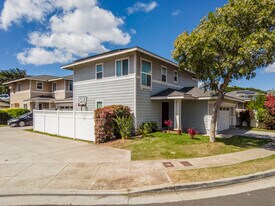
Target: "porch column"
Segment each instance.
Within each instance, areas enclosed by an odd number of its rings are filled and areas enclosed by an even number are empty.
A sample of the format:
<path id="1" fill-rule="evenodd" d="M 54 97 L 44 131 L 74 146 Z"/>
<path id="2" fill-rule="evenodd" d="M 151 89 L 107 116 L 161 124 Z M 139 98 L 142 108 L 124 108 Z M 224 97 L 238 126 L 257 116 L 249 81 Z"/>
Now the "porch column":
<path id="1" fill-rule="evenodd" d="M 181 100 L 174 100 L 174 130 L 179 130 L 183 129 L 181 127 Z"/>
<path id="2" fill-rule="evenodd" d="M 39 102 L 35 102 L 35 110 L 39 110 Z"/>

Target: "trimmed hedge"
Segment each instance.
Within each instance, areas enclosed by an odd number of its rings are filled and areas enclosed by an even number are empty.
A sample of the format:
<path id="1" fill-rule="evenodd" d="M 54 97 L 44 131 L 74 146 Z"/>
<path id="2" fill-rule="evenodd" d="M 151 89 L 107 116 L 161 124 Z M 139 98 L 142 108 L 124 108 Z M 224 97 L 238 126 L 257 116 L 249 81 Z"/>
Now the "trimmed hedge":
<path id="1" fill-rule="evenodd" d="M 128 106 L 118 105 L 114 105 L 110 106 L 106 106 L 102 108 L 97 109 L 94 111 L 95 131 L 95 142 L 98 143 L 104 142 L 107 140 L 120 136 L 118 127 L 114 120 L 115 118 L 120 117 L 127 117 L 131 116 L 131 110 Z"/>
<path id="2" fill-rule="evenodd" d="M 10 109 L 6 109 L 0 110 L 0 124 L 7 124 L 7 121 L 12 118 L 16 118 L 28 112 L 30 112 L 30 111 L 26 109 L 16 108 L 12 108 Z"/>

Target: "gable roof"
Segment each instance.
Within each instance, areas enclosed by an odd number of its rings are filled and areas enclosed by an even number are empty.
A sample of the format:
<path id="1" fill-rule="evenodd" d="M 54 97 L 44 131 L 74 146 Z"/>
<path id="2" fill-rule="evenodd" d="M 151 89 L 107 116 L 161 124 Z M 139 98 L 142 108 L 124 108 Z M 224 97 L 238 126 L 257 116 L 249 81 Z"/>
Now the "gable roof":
<path id="1" fill-rule="evenodd" d="M 3 83 L 3 85 L 5 85 L 21 81 L 26 80 L 32 80 L 41 81 L 45 82 L 55 80 L 66 79 L 71 80 L 73 79 L 73 75 L 72 75 L 61 77 L 49 75 L 38 75 L 36 76 L 30 76 L 23 78 L 22 78 L 15 80 Z"/>
<path id="2" fill-rule="evenodd" d="M 217 95 L 210 91 L 204 91 L 204 90 L 197 87 L 185 87 L 179 90 L 169 88 L 162 91 L 152 96 L 151 97 L 152 100 L 163 99 L 199 99 L 197 100 L 204 99 L 213 99 L 217 98 Z M 225 99 L 229 99 L 241 102 L 245 102 L 246 101 L 242 98 L 237 97 L 233 97 L 229 95 L 225 94 Z"/>
<path id="3" fill-rule="evenodd" d="M 67 64 L 60 67 L 63 69 L 72 70 L 74 66 L 75 66 L 91 62 L 102 59 L 119 55 L 124 54 L 129 52 L 138 51 L 149 56 L 153 57 L 172 65 L 176 67 L 178 67 L 178 65 L 177 63 L 165 58 L 151 52 L 140 47 L 136 46 L 131 48 L 118 49 L 91 56 L 85 58 L 79 59 L 69 64 Z M 186 70 L 185 71 L 189 72 L 193 74 L 193 72 Z"/>

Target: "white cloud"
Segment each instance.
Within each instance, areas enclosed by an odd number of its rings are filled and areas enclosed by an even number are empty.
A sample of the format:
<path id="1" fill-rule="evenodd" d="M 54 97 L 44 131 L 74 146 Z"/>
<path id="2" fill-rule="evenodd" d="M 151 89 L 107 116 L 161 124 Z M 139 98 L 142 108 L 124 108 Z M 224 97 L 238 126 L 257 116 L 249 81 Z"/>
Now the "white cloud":
<path id="1" fill-rule="evenodd" d="M 62 63 L 70 61 L 77 57 L 84 57 L 91 53 L 99 53 L 107 50 L 102 44 L 109 43 L 117 45 L 125 45 L 129 43 L 131 38 L 130 34 L 122 30 L 121 27 L 124 23 L 123 19 L 115 16 L 109 11 L 99 7 L 96 0 L 51 0 L 6 0 L 3 10 L 0 17 L 0 28 L 6 30 L 14 23 L 19 23 L 24 20 L 42 22 L 44 27 L 38 31 L 31 32 L 28 37 L 28 41 L 32 48 L 28 48 L 17 55 L 18 60 L 24 64 L 32 64 L 39 65 L 53 63 Z M 29 5 L 20 7 L 21 1 Z M 17 15 L 9 15 L 15 12 Z M 42 55 L 46 56 L 42 59 Z"/>
<path id="2" fill-rule="evenodd" d="M 177 11 L 174 11 L 170 14 L 173 16 L 178 16 L 180 14 L 180 10 L 175 10 Z"/>
<path id="3" fill-rule="evenodd" d="M 275 63 L 268 65 L 264 70 L 265 73 L 271 73 L 275 72 Z"/>
<path id="4" fill-rule="evenodd" d="M 127 8 L 127 11 L 129 15 L 140 11 L 147 12 L 149 12 L 153 10 L 158 6 L 157 2 L 153 1 L 154 2 L 147 3 L 137 2 L 131 7 Z"/>
<path id="5" fill-rule="evenodd" d="M 135 35 L 137 33 L 135 29 L 130 29 L 130 33 Z"/>

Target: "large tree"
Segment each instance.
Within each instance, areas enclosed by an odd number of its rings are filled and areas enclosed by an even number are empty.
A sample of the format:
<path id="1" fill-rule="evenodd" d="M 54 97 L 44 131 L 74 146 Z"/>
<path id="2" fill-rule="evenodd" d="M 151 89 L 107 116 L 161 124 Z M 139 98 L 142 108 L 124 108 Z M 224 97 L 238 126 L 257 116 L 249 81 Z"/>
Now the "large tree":
<path id="1" fill-rule="evenodd" d="M 17 68 L 14 69 L 0 70 L 0 94 L 4 93 L 8 93 L 8 91 L 9 91 L 7 86 L 3 85 L 3 83 L 17 79 L 23 78 L 27 76 L 26 72 L 25 70 L 21 70 Z"/>
<path id="2" fill-rule="evenodd" d="M 274 32 L 275 22 L 275 0 L 229 0 L 229 2 L 214 12 L 209 13 L 207 17 L 203 18 L 200 23 L 190 34 L 186 32 L 182 33 L 175 41 L 174 46 L 173 57 L 179 64 L 180 68 L 188 69 L 194 72 L 199 80 L 205 82 L 205 89 L 211 89 L 216 93 L 217 97 L 214 106 L 210 129 L 210 141 L 215 142 L 215 130 L 217 119 L 217 112 L 224 98 L 226 88 L 233 79 L 239 79 L 244 78 L 249 79 L 255 77 L 255 69 L 264 67 L 274 62 L 275 58 L 275 36 Z"/>

